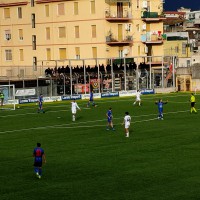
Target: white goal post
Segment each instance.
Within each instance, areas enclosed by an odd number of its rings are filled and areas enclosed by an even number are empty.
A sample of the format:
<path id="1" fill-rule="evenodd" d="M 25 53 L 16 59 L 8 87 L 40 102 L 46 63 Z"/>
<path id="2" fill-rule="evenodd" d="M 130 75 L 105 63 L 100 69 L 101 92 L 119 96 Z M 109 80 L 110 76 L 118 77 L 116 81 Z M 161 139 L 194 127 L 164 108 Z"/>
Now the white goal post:
<path id="1" fill-rule="evenodd" d="M 16 101 L 15 100 L 15 85 L 13 84 L 9 85 L 0 85 L 0 109 L 4 109 L 15 110 Z"/>

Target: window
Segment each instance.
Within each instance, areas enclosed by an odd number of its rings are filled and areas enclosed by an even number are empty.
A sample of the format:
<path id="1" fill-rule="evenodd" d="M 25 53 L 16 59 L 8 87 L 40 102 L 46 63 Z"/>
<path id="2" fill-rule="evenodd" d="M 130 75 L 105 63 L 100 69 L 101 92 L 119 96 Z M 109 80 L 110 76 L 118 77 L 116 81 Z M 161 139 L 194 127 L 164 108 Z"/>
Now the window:
<path id="1" fill-rule="evenodd" d="M 123 57 L 123 47 L 119 47 L 119 51 L 118 49 L 119 53 L 119 56 L 120 58 Z"/>
<path id="2" fill-rule="evenodd" d="M 32 35 L 32 49 L 35 50 L 36 50 L 36 35 Z"/>
<path id="3" fill-rule="evenodd" d="M 11 31 L 9 30 L 5 30 L 5 39 L 7 40 L 11 40 Z"/>
<path id="4" fill-rule="evenodd" d="M 150 1 L 147 1 L 147 11 L 150 12 Z"/>
<path id="5" fill-rule="evenodd" d="M 50 40 L 50 27 L 46 27 L 46 40 Z"/>
<path id="6" fill-rule="evenodd" d="M 175 46 L 175 53 L 179 53 L 179 46 Z"/>
<path id="7" fill-rule="evenodd" d="M 93 58 L 97 58 L 97 48 L 96 47 L 92 47 L 92 50 Z"/>
<path id="8" fill-rule="evenodd" d="M 6 61 L 12 61 L 12 50 L 8 49 L 10 50 L 5 50 L 5 57 Z"/>
<path id="9" fill-rule="evenodd" d="M 65 15 L 64 3 L 60 3 L 59 5 L 58 3 L 58 15 Z"/>
<path id="10" fill-rule="evenodd" d="M 136 26 L 137 32 L 140 32 L 140 25 L 138 23 Z M 143 24 L 142 26 L 142 30 L 146 30 L 146 24 Z"/>
<path id="11" fill-rule="evenodd" d="M 34 0 L 31 0 L 31 7 L 34 7 L 35 3 Z"/>
<path id="12" fill-rule="evenodd" d="M 32 23 L 32 28 L 35 28 L 35 14 L 33 14 L 31 15 Z"/>
<path id="13" fill-rule="evenodd" d="M 33 57 L 33 70 L 36 71 L 37 71 L 37 57 Z"/>
<path id="14" fill-rule="evenodd" d="M 91 28 L 92 26 L 92 38 L 96 38 L 96 25 L 92 25 Z"/>
<path id="15" fill-rule="evenodd" d="M 139 0 L 137 0 L 137 8 L 139 8 Z"/>
<path id="16" fill-rule="evenodd" d="M 78 15 L 78 2 L 74 2 L 74 15 Z"/>
<path id="17" fill-rule="evenodd" d="M 45 5 L 45 13 L 46 17 L 49 17 L 49 5 Z"/>
<path id="18" fill-rule="evenodd" d="M 140 57 L 140 45 L 138 45 L 138 54 Z"/>
<path id="19" fill-rule="evenodd" d="M 23 29 L 20 29 L 18 30 L 19 34 L 19 40 L 23 40 Z"/>
<path id="20" fill-rule="evenodd" d="M 190 67 L 190 60 L 187 60 L 187 67 Z"/>
<path id="21" fill-rule="evenodd" d="M 60 61 L 61 60 L 67 59 L 66 58 L 66 48 L 59 48 Z"/>
<path id="22" fill-rule="evenodd" d="M 6 19 L 10 18 L 10 8 L 4 8 L 4 18 Z"/>
<path id="23" fill-rule="evenodd" d="M 24 53 L 23 49 L 19 49 L 19 57 L 20 61 L 24 61 Z"/>
<path id="24" fill-rule="evenodd" d="M 79 26 L 75 26 L 75 38 L 79 38 Z"/>
<path id="25" fill-rule="evenodd" d="M 76 59 L 80 59 L 80 48 L 78 47 L 75 48 Z"/>
<path id="26" fill-rule="evenodd" d="M 95 14 L 95 1 L 93 1 L 95 0 L 91 1 L 91 14 Z"/>
<path id="27" fill-rule="evenodd" d="M 22 17 L 22 7 L 18 7 L 18 18 L 21 19 Z"/>
<path id="28" fill-rule="evenodd" d="M 182 43 L 182 54 L 186 54 L 186 43 Z"/>
<path id="29" fill-rule="evenodd" d="M 59 38 L 65 38 L 66 36 L 66 32 L 65 27 L 59 27 Z"/>
<path id="30" fill-rule="evenodd" d="M 48 48 L 46 50 L 46 56 L 47 60 L 51 60 L 51 50 L 52 49 Z"/>

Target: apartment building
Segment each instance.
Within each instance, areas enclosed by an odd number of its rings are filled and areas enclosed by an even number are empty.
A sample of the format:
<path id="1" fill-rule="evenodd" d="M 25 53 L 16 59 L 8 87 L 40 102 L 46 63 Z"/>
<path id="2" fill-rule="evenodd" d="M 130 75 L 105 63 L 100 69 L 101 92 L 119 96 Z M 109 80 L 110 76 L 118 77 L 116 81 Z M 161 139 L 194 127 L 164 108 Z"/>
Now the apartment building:
<path id="1" fill-rule="evenodd" d="M 163 10 L 163 0 L 66 0 L 0 0 L 0 32 L 1 36 L 0 41 L 0 69 L 0 76 L 15 76 L 17 72 L 11 72 L 13 67 L 32 67 L 31 70 L 38 71 L 37 66 L 41 65 L 46 66 L 65 65 L 69 64 L 69 59 L 73 59 L 72 64 L 76 65 L 80 59 L 87 59 L 86 64 L 95 64 L 91 59 L 104 58 L 101 62 L 107 62 L 109 58 L 148 56 L 163 56 L 163 23 L 164 17 L 161 15 Z M 151 60 L 151 64 L 160 65 L 161 59 L 156 58 Z M 138 57 L 137 62 L 144 61 Z"/>

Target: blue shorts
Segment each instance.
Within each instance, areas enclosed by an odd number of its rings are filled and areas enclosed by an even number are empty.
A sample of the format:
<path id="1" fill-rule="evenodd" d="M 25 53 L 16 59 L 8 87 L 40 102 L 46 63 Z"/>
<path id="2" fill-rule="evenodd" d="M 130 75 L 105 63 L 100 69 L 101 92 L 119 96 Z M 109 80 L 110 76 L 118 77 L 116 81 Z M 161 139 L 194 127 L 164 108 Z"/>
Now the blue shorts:
<path id="1" fill-rule="evenodd" d="M 34 166 L 37 167 L 42 167 L 42 162 L 34 162 Z"/>
<path id="2" fill-rule="evenodd" d="M 110 123 L 112 122 L 112 118 L 108 118 L 107 120 L 109 124 Z"/>
<path id="3" fill-rule="evenodd" d="M 39 107 L 41 110 L 42 106 L 42 103 L 39 103 Z"/>
<path id="4" fill-rule="evenodd" d="M 163 109 L 159 109 L 159 113 L 163 113 Z"/>

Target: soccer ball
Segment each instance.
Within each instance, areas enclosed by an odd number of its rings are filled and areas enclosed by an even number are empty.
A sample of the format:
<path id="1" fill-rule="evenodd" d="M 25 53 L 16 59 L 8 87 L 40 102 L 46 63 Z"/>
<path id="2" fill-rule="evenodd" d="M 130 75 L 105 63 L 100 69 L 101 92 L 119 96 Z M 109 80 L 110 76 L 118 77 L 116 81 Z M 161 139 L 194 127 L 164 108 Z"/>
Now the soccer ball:
<path id="1" fill-rule="evenodd" d="M 21 106 L 17 106 L 17 109 L 21 108 L 19 107 Z"/>

